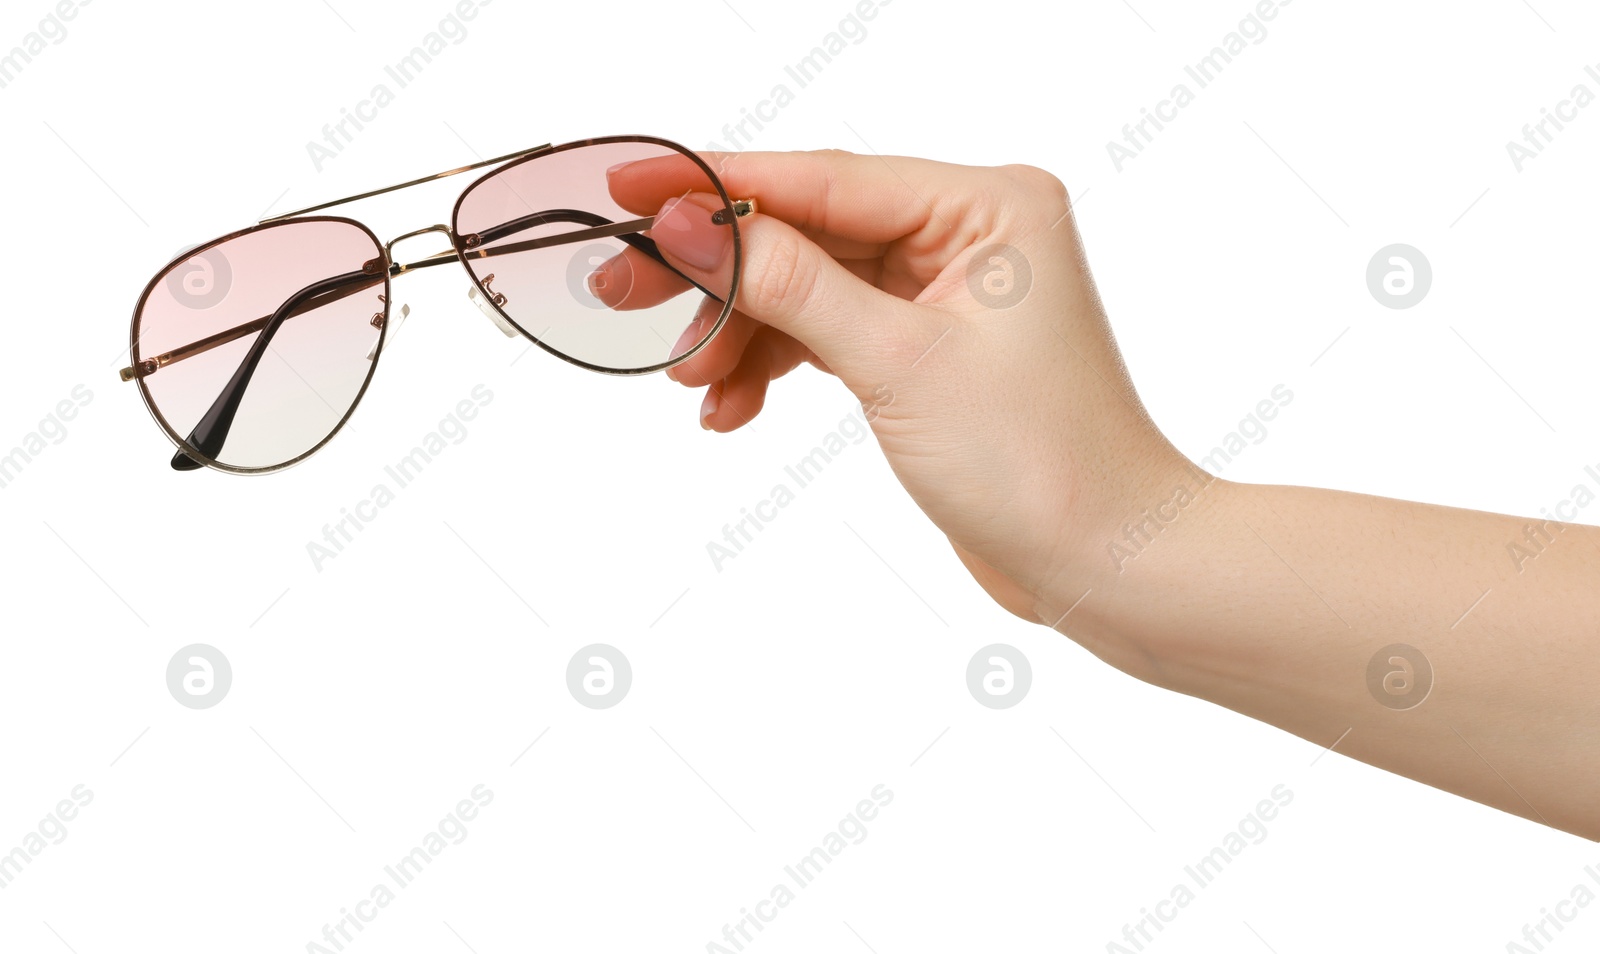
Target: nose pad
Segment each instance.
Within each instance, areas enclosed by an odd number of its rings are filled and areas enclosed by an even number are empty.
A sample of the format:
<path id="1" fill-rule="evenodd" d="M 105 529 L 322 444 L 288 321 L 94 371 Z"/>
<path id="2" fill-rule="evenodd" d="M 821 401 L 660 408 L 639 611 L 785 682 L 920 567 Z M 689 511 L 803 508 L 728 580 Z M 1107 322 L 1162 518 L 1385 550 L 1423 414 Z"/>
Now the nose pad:
<path id="1" fill-rule="evenodd" d="M 515 326 L 511 325 L 490 300 L 485 297 L 475 285 L 467 291 L 469 299 L 508 337 L 517 337 L 520 333 Z M 506 300 L 505 296 L 497 293 L 495 297 L 496 302 L 502 303 Z M 494 279 L 492 275 L 485 279 L 486 285 Z"/>
<path id="2" fill-rule="evenodd" d="M 398 315 L 389 325 L 383 338 L 386 342 L 391 342 L 410 313 L 409 305 L 402 305 L 399 310 Z M 379 344 L 375 342 L 367 357 L 369 361 L 374 360 L 378 354 Z M 373 322 L 376 326 L 382 322 L 382 313 L 373 315 Z"/>

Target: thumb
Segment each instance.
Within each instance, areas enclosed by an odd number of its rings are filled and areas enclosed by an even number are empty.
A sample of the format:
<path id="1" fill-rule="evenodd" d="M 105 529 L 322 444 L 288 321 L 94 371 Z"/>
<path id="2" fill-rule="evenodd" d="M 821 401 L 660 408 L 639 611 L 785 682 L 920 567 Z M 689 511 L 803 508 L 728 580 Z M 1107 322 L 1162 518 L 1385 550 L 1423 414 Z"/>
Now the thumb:
<path id="1" fill-rule="evenodd" d="M 738 277 L 734 306 L 741 312 L 802 342 L 837 374 L 861 383 L 917 336 L 907 334 L 916 323 L 915 306 L 860 279 L 798 230 L 775 217 L 755 213 L 736 220 L 737 240 L 729 227 L 712 221 L 713 210 L 700 201 L 712 198 L 699 195 L 668 201 L 657 216 L 650 233 L 669 262 L 706 288 L 726 288 Z"/>

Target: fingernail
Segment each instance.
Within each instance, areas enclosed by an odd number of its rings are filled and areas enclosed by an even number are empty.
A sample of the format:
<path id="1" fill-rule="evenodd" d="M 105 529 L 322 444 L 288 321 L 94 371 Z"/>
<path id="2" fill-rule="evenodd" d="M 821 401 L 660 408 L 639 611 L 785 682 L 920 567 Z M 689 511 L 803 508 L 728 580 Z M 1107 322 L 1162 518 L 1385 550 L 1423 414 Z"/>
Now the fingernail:
<path id="1" fill-rule="evenodd" d="M 660 247 L 694 267 L 706 270 L 714 269 L 723 259 L 731 244 L 731 234 L 727 227 L 714 224 L 709 211 L 680 197 L 666 202 L 652 223 L 651 234 Z"/>
<path id="2" fill-rule="evenodd" d="M 715 386 L 708 390 L 701 407 L 700 418 L 702 428 L 708 430 L 712 429 L 708 418 L 720 408 L 721 399 L 720 393 Z"/>
<path id="3" fill-rule="evenodd" d="M 607 176 L 609 177 L 632 163 L 632 161 L 626 161 L 609 167 L 606 171 Z"/>
<path id="4" fill-rule="evenodd" d="M 674 359 L 686 352 L 699 342 L 704 335 L 704 326 L 707 320 L 706 316 L 700 316 L 691 322 L 674 345 L 668 359 Z"/>
<path id="5" fill-rule="evenodd" d="M 602 265 L 589 274 L 586 278 L 586 284 L 589 290 L 598 299 L 607 287 L 607 277 L 606 266 Z"/>

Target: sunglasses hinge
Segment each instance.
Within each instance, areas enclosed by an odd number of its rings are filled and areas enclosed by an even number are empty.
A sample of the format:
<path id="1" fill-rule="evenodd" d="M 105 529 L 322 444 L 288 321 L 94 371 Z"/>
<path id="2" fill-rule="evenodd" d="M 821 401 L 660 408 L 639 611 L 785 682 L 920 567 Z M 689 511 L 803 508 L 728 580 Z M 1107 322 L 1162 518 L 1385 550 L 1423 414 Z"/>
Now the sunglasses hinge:
<path id="1" fill-rule="evenodd" d="M 757 201 L 753 198 L 746 199 L 735 199 L 731 202 L 733 211 L 736 218 L 741 218 L 753 214 L 758 211 Z M 719 225 L 726 224 L 726 216 L 724 210 L 717 210 L 712 216 L 712 223 Z"/>

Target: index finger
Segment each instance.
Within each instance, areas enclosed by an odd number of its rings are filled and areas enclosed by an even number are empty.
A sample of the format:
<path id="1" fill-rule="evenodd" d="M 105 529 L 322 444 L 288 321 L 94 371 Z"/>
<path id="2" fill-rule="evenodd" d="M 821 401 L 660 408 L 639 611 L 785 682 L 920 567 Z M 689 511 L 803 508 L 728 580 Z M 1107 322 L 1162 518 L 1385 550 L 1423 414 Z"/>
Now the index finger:
<path id="1" fill-rule="evenodd" d="M 888 243 L 932 225 L 947 228 L 933 207 L 950 175 L 950 165 L 923 159 L 855 154 L 841 149 L 801 152 L 700 153 L 717 172 L 732 197 L 757 199 L 761 212 L 781 219 L 803 232 L 867 243 Z"/>
<path id="2" fill-rule="evenodd" d="M 760 212 L 781 219 L 812 237 L 827 236 L 873 246 L 891 242 L 928 226 L 930 221 L 944 229 L 930 201 L 940 195 L 951 168 L 945 164 L 915 158 L 864 156 L 838 150 L 806 152 L 699 153 L 717 173 L 731 199 L 757 198 Z M 620 206 L 640 215 L 653 213 L 666 198 L 708 185 L 703 174 L 684 156 L 667 156 L 636 162 L 610 171 L 608 178 L 612 197 Z"/>

